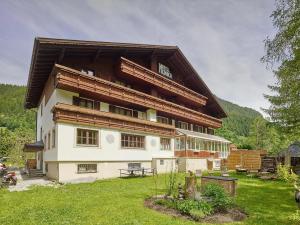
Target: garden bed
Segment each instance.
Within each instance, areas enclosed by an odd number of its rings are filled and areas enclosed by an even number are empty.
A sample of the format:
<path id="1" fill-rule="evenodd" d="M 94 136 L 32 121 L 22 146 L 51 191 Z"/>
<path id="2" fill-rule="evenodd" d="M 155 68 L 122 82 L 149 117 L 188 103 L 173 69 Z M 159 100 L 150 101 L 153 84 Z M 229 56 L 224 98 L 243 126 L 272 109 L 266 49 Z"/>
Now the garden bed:
<path id="1" fill-rule="evenodd" d="M 182 213 L 178 210 L 167 206 L 162 204 L 157 204 L 157 201 L 161 199 L 155 197 L 154 199 L 153 197 L 151 198 L 146 199 L 144 203 L 146 207 L 157 211 L 164 214 L 177 218 L 182 218 L 184 219 L 196 221 L 200 223 L 212 223 L 216 224 L 225 223 L 229 223 L 233 222 L 242 221 L 247 218 L 247 214 L 242 210 L 236 207 L 230 208 L 232 209 L 227 210 L 227 212 L 216 212 L 203 218 L 197 218 L 193 217 L 190 215 Z"/>

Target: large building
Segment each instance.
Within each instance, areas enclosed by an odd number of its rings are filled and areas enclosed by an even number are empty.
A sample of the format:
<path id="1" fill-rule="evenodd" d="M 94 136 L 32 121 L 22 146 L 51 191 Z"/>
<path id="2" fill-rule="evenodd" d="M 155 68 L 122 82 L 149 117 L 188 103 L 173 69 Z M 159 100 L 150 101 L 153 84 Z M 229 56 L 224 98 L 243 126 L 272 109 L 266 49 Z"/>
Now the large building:
<path id="1" fill-rule="evenodd" d="M 177 46 L 170 46 L 101 42 L 42 38 L 35 38 L 25 101 L 25 109 L 37 108 L 36 127 L 36 143 L 25 145 L 25 151 L 36 151 L 36 167 L 41 170 L 50 178 L 65 182 L 80 180 L 89 178 L 94 179 L 114 177 L 119 176 L 119 169 L 124 169 L 133 164 L 145 168 L 154 168 L 159 173 L 168 172 L 176 167 L 181 171 L 201 169 L 207 169 L 208 163 L 212 161 L 213 167 L 219 167 L 220 159 L 227 157 L 229 149 L 229 142 L 223 138 L 214 135 L 214 129 L 221 127 L 222 123 L 221 119 L 227 116 L 209 89 L 191 65 Z"/>

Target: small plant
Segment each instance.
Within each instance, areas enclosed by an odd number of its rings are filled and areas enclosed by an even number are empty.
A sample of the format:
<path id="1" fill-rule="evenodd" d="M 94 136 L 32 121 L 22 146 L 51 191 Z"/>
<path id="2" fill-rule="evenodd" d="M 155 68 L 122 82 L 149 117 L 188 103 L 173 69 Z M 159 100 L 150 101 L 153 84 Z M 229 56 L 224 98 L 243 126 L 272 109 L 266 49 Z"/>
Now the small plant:
<path id="1" fill-rule="evenodd" d="M 202 211 L 204 215 L 209 215 L 211 214 L 213 210 L 211 205 L 206 202 L 202 201 L 188 200 L 185 200 L 181 201 L 176 201 L 176 209 L 180 211 L 181 213 L 190 215 L 191 211 L 196 210 L 200 210 Z"/>
<path id="2" fill-rule="evenodd" d="M 181 213 L 184 214 L 189 215 L 195 219 L 195 220 L 199 220 L 203 218 L 208 215 L 212 215 L 213 210 L 212 206 L 208 203 L 204 201 L 199 201 L 188 199 L 190 200 L 184 200 L 164 199 L 157 199 L 159 200 L 155 200 L 155 204 L 164 206 L 168 208 L 172 208 L 177 210 Z"/>
<path id="3" fill-rule="evenodd" d="M 166 195 L 169 196 L 175 195 L 177 182 L 177 175 L 176 171 L 175 171 L 172 166 L 171 172 L 168 175 L 166 182 L 166 185 L 167 191 Z"/>
<path id="4" fill-rule="evenodd" d="M 232 207 L 233 205 L 233 199 L 226 193 L 224 188 L 216 184 L 207 184 L 204 188 L 203 195 L 211 199 L 211 203 L 215 211 L 227 211 L 227 209 Z"/>
<path id="5" fill-rule="evenodd" d="M 298 181 L 299 177 L 291 170 L 289 166 L 279 164 L 277 168 L 277 171 L 278 179 L 291 183 L 296 183 Z"/>

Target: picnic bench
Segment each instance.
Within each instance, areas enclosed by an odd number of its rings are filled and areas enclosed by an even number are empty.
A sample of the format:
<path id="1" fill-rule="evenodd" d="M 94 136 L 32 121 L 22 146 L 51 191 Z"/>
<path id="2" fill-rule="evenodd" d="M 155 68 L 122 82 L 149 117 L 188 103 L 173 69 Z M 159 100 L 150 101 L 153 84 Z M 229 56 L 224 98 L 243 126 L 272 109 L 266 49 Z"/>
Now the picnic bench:
<path id="1" fill-rule="evenodd" d="M 119 169 L 120 173 L 120 177 L 125 176 L 145 176 L 149 174 L 154 175 L 155 173 L 155 169 L 153 168 L 147 168 L 141 167 L 141 164 L 139 163 L 129 163 L 128 166 L 128 168 L 124 169 Z"/>

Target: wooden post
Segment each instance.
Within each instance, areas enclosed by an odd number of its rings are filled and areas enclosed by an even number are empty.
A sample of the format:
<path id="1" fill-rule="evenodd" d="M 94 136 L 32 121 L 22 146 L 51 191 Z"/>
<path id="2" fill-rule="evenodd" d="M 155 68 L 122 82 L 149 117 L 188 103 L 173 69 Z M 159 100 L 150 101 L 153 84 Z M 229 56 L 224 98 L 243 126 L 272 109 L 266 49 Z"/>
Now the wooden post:
<path id="1" fill-rule="evenodd" d="M 186 198 L 190 198 L 194 199 L 196 190 L 196 185 L 197 181 L 195 176 L 193 175 L 189 176 L 186 176 L 185 179 L 185 196 Z"/>

